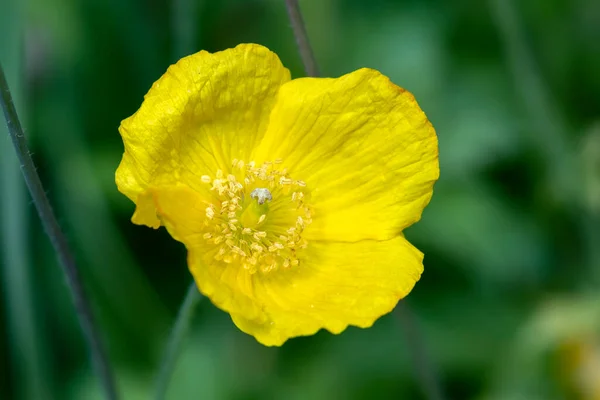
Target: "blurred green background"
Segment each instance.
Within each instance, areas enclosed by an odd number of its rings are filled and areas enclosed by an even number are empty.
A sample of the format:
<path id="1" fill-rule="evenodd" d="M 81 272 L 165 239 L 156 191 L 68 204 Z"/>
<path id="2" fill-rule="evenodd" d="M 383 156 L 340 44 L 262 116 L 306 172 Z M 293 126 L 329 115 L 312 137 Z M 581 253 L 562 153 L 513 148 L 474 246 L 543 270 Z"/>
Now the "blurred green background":
<path id="1" fill-rule="evenodd" d="M 407 300 L 449 399 L 600 399 L 600 3 L 596 0 L 457 0 L 303 0 L 301 6 L 322 74 L 334 77 L 364 66 L 378 69 L 412 92 L 437 129 L 440 143 L 441 178 L 421 222 L 405 233 L 425 254 L 425 273 Z M 134 205 L 116 190 L 113 177 L 123 150 L 117 127 L 138 108 L 149 86 L 178 58 L 202 49 L 217 51 L 244 42 L 260 43 L 275 51 L 296 78 L 304 74 L 282 0 L 0 0 L 0 59 L 8 75 L 40 175 L 78 259 L 125 399 L 147 399 L 165 340 L 191 278 L 186 268 L 184 248 L 166 233 L 130 224 Z M 203 300 L 168 392 L 171 399 L 422 399 L 403 322 L 394 314 L 383 317 L 369 330 L 351 328 L 337 337 L 323 331 L 312 337 L 293 339 L 281 348 L 265 348 L 235 328 L 227 315 Z M 0 399 L 100 399 L 102 395 L 92 371 L 64 278 L 26 192 L 8 135 L 1 135 L 1 218 Z"/>

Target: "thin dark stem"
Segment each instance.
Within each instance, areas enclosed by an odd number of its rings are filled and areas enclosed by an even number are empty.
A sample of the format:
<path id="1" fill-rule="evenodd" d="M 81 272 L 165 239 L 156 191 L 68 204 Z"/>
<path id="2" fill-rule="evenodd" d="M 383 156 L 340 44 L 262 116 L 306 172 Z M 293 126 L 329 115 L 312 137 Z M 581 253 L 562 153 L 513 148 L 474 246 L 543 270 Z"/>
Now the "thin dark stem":
<path id="1" fill-rule="evenodd" d="M 305 69 L 307 76 L 314 77 L 320 76 L 319 75 L 318 67 L 309 41 L 306 29 L 299 6 L 298 1 L 296 0 L 286 0 L 286 4 L 288 15 L 289 16 L 294 34 Z"/>
<path id="2" fill-rule="evenodd" d="M 56 252 L 62 268 L 75 305 L 76 312 L 89 348 L 93 365 L 103 387 L 106 398 L 112 400 L 117 398 L 116 388 L 111 369 L 93 317 L 92 311 L 86 296 L 76 263 L 51 207 L 29 151 L 21 124 L 17 114 L 2 66 L 0 64 L 0 101 L 5 117 L 9 133 L 14 145 L 25 181 L 44 228 Z"/>
<path id="3" fill-rule="evenodd" d="M 395 312 L 402 327 L 405 332 L 406 340 L 418 380 L 424 395 L 430 400 L 443 400 L 443 396 L 441 386 L 436 369 L 433 366 L 425 344 L 416 322 L 414 316 L 405 301 L 401 301 L 396 307 Z"/>
<path id="4" fill-rule="evenodd" d="M 192 282 L 189 287 L 185 298 L 181 306 L 174 326 L 169 337 L 160 365 L 160 368 L 156 379 L 155 396 L 155 400 L 162 400 L 165 398 L 169 383 L 182 347 L 184 341 L 188 333 L 194 311 L 202 297 L 196 286 L 195 282 Z"/>

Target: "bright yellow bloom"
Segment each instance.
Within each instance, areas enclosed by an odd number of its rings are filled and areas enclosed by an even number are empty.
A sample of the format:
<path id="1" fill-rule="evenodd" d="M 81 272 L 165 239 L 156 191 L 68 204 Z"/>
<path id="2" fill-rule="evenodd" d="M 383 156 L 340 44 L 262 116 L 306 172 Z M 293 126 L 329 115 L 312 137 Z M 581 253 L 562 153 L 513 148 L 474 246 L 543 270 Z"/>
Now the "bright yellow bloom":
<path id="1" fill-rule="evenodd" d="M 417 221 L 431 197 L 433 185 L 439 175 L 437 138 L 434 130 L 412 95 L 375 70 L 361 69 L 336 79 L 305 78 L 290 80 L 290 74 L 274 53 L 259 45 L 245 44 L 214 54 L 202 52 L 184 58 L 170 68 L 151 88 L 138 111 L 119 126 L 126 150 L 116 174 L 117 188 L 137 205 L 132 222 L 157 228 L 163 224 L 175 239 L 184 243 L 188 251 L 188 265 L 200 291 L 219 307 L 229 313 L 237 326 L 267 346 L 280 345 L 293 336 L 311 335 L 322 328 L 338 334 L 348 326 L 369 327 L 408 294 L 422 273 L 422 254 L 403 237 L 402 230 Z"/>

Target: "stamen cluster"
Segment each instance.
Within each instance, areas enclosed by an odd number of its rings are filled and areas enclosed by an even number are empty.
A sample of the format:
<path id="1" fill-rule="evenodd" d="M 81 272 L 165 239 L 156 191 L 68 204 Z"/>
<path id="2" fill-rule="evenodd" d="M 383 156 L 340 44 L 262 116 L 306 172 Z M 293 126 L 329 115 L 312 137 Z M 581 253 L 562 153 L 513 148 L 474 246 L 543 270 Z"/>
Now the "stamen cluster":
<path id="1" fill-rule="evenodd" d="M 306 183 L 289 177 L 286 169 L 280 170 L 274 167 L 282 161 L 266 162 L 258 167 L 252 162 L 233 160 L 231 173 L 225 175 L 222 170 L 217 170 L 214 178 L 207 175 L 201 177 L 202 182 L 212 185 L 210 189 L 213 193 L 213 201 L 207 202 L 204 239 L 215 245 L 214 259 L 228 263 L 238 263 L 245 269 L 251 273 L 261 272 L 266 273 L 283 268 L 295 267 L 299 265 L 298 252 L 307 247 L 307 242 L 302 236 L 305 227 L 312 222 L 311 210 L 306 202 L 307 196 Z M 271 199 L 261 202 L 251 193 L 270 193 Z"/>

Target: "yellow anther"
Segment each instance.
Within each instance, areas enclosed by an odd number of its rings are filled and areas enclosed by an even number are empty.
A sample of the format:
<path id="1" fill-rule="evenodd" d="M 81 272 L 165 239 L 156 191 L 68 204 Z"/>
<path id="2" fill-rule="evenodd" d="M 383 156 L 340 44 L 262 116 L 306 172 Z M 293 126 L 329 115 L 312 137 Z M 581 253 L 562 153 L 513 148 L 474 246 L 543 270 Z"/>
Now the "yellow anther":
<path id="1" fill-rule="evenodd" d="M 212 219 L 213 219 L 215 214 L 213 208 L 211 207 L 207 207 L 206 210 L 206 214 L 207 218 Z"/>
<path id="2" fill-rule="evenodd" d="M 201 181 L 204 183 L 210 183 L 211 181 L 211 180 L 210 176 L 206 175 L 202 175 L 201 177 Z"/>
<path id="3" fill-rule="evenodd" d="M 264 248 L 260 245 L 257 243 L 252 243 L 250 246 L 251 249 L 259 253 L 263 252 Z"/>

